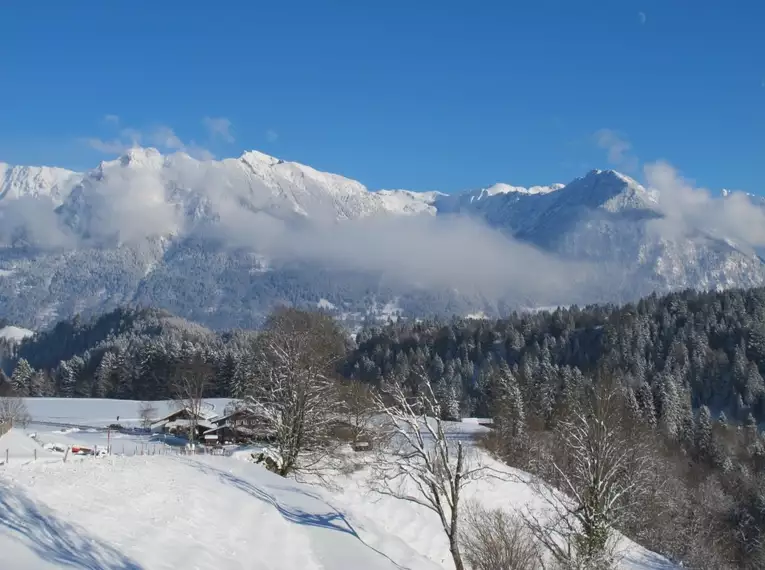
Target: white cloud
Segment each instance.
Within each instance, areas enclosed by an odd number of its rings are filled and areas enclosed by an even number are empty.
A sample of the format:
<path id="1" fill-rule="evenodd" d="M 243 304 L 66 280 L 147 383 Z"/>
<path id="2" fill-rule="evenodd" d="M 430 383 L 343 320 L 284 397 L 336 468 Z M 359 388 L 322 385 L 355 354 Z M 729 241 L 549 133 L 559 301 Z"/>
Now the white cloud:
<path id="1" fill-rule="evenodd" d="M 219 139 L 227 143 L 233 143 L 235 139 L 231 132 L 231 121 L 224 117 L 212 118 L 214 117 L 205 117 L 202 122 L 208 130 L 210 137 L 214 140 Z"/>
<path id="2" fill-rule="evenodd" d="M 645 12 L 642 12 L 642 11 L 638 13 L 638 18 L 641 25 L 645 24 L 647 19 Z"/>
<path id="3" fill-rule="evenodd" d="M 630 142 L 616 131 L 609 129 L 601 129 L 594 134 L 595 142 L 600 148 L 607 151 L 607 159 L 612 165 L 623 169 L 629 172 L 636 170 L 638 167 L 638 158 L 631 152 L 632 146 Z"/>
<path id="4" fill-rule="evenodd" d="M 43 197 L 22 196 L 18 199 L 0 202 L 0 243 L 7 244 L 13 244 L 20 241 L 44 248 L 62 248 L 76 245 L 76 239 L 63 228 L 59 218 L 55 212 L 55 206 L 49 198 Z"/>
<path id="5" fill-rule="evenodd" d="M 655 229 L 670 237 L 674 237 L 702 233 L 716 238 L 733 240 L 738 247 L 765 247 L 765 208 L 753 203 L 750 197 L 741 192 L 729 192 L 726 197 L 714 196 L 706 189 L 697 187 L 690 181 L 682 177 L 674 167 L 666 162 L 660 161 L 645 165 L 644 170 L 647 185 L 651 188 L 659 191 L 659 206 L 664 217 L 653 224 Z"/>
<path id="6" fill-rule="evenodd" d="M 86 189 L 86 199 L 89 205 L 89 216 L 87 222 L 88 234 L 97 239 L 107 238 L 113 236 L 120 242 L 132 242 L 139 241 L 153 235 L 165 235 L 177 233 L 181 226 L 181 215 L 176 206 L 167 199 L 165 185 L 159 172 L 149 169 L 130 170 L 117 167 L 110 170 L 107 176 L 89 185 Z"/>
<path id="7" fill-rule="evenodd" d="M 279 136 L 278 132 L 273 129 L 268 129 L 266 132 L 266 137 L 269 143 L 270 142 L 275 142 L 279 137 Z"/>
<path id="8" fill-rule="evenodd" d="M 112 114 L 108 114 L 103 117 L 103 121 L 105 124 L 112 125 L 119 125 L 120 121 L 120 119 L 118 115 Z"/>
<path id="9" fill-rule="evenodd" d="M 176 134 L 172 128 L 165 126 L 156 127 L 150 134 L 149 139 L 151 144 L 159 148 L 174 150 L 183 150 L 187 147 Z"/>
<path id="10" fill-rule="evenodd" d="M 201 160 L 209 160 L 214 158 L 214 154 L 194 141 L 184 142 L 171 127 L 164 125 L 160 125 L 144 130 L 131 127 L 124 127 L 118 130 L 116 137 L 110 138 L 87 137 L 80 140 L 89 147 L 101 153 L 109 155 L 120 155 L 132 148 L 140 147 L 145 143 L 155 147 L 164 153 L 181 151 Z M 106 115 L 111 118 L 103 120 L 113 126 L 119 125 L 119 118 L 115 115 Z"/>

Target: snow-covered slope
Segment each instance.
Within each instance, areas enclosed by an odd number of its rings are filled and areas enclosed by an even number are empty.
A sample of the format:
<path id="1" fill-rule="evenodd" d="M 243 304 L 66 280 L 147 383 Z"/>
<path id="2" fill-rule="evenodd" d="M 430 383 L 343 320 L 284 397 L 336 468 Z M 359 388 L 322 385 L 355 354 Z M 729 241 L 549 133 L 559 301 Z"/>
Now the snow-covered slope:
<path id="1" fill-rule="evenodd" d="M 755 246 L 719 233 L 711 236 L 704 218 L 695 218 L 681 233 L 653 223 L 664 215 L 659 193 L 618 172 L 594 170 L 570 183 L 526 188 L 502 184 L 454 195 L 400 190 L 369 191 L 361 182 L 254 151 L 222 161 L 197 160 L 184 153 L 163 155 L 151 148 L 136 148 L 81 175 L 55 169 L 3 166 L 5 198 L 0 204 L 0 315 L 20 325 L 39 329 L 68 316 L 102 312 L 129 303 L 157 306 L 217 328 L 257 325 L 272 305 L 284 302 L 313 307 L 323 298 L 341 315 L 374 313 L 373 307 L 396 302 L 406 315 L 481 312 L 491 315 L 522 306 L 633 300 L 654 291 L 760 285 L 765 282 L 765 268 Z M 506 245 L 474 220 L 512 238 Z M 571 278 L 570 264 L 578 265 L 577 278 Z M 23 206 L 10 197 L 26 196 Z"/>
<path id="2" fill-rule="evenodd" d="M 73 186 L 78 182 L 82 175 L 65 169 L 53 167 L 13 166 L 6 163 L 0 162 L 0 200 L 12 200 L 27 197 L 39 198 L 44 197 L 49 198 L 56 204 L 60 204 L 66 197 Z"/>
<path id="3" fill-rule="evenodd" d="M 0 469 L 0 562 L 3 570 L 31 570 L 79 567 L 96 569 L 159 570 L 182 568 L 270 570 L 371 569 L 450 570 L 453 566 L 437 515 L 415 504 L 376 495 L 368 490 L 369 469 L 363 468 L 335 477 L 332 489 L 300 483 L 271 474 L 258 465 L 232 457 L 188 457 L 165 452 L 149 456 L 113 456 L 102 458 L 70 456 L 65 464 L 62 456 L 38 448 L 38 460 L 33 462 L 35 443 L 17 429 L 0 439 L 0 448 L 9 448 L 11 461 Z M 518 471 L 513 478 L 478 480 L 465 488 L 470 498 L 496 509 L 539 509 L 543 503 Z M 85 409 L 81 402 L 63 399 L 45 401 L 44 417 L 64 417 L 95 425 L 114 410 Z M 671 570 L 671 564 L 628 540 L 621 539 L 622 570 Z M 455 423 L 451 431 L 464 439 L 464 427 L 474 430 L 476 426 Z M 492 467 L 510 472 L 502 465 L 492 463 Z M 38 433 L 38 438 L 63 436 Z"/>
<path id="4" fill-rule="evenodd" d="M 154 456 L 144 457 L 94 459 L 40 466 L 31 463 L 14 469 L 13 463 L 0 473 L 0 553 L 6 570 L 31 570 L 74 567 L 167 570 L 182 568 L 210 569 L 260 569 L 305 570 L 365 568 L 372 570 L 393 570 L 404 566 L 413 570 L 435 570 L 439 568 L 400 539 L 377 527 L 372 520 L 337 511 L 322 491 L 283 479 L 253 465 L 226 458 L 188 459 L 181 457 Z"/>
<path id="5" fill-rule="evenodd" d="M 35 333 L 30 330 L 14 326 L 7 326 L 0 329 L 0 338 L 13 342 L 19 342 L 33 335 Z"/>

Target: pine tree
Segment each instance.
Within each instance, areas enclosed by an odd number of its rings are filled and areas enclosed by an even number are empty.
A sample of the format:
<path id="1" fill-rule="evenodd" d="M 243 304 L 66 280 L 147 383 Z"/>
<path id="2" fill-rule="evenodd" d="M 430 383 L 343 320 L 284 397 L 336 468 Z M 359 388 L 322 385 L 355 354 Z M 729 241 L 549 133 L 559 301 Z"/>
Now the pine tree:
<path id="1" fill-rule="evenodd" d="M 68 361 L 62 361 L 58 368 L 57 378 L 58 392 L 61 397 L 70 398 L 74 396 L 74 389 L 77 379 L 76 374 L 76 370 L 73 370 Z"/>
<path id="2" fill-rule="evenodd" d="M 681 417 L 681 409 L 677 386 L 673 377 L 668 375 L 663 375 L 659 392 L 660 412 L 659 424 L 663 432 L 669 437 L 673 439 L 677 439 L 680 429 Z"/>
<path id="3" fill-rule="evenodd" d="M 747 446 L 752 445 L 758 438 L 758 428 L 757 423 L 753 415 L 749 413 L 744 423 L 744 432 L 745 442 Z"/>
<path id="4" fill-rule="evenodd" d="M 625 405 L 630 418 L 629 418 L 631 422 L 636 423 L 641 420 L 641 412 L 635 392 L 631 385 L 626 387 L 625 394 Z"/>
<path id="5" fill-rule="evenodd" d="M 436 355 L 431 362 L 429 373 L 430 378 L 432 383 L 436 383 L 440 381 L 444 375 L 445 371 L 445 365 L 442 359 L 439 355 Z"/>
<path id="6" fill-rule="evenodd" d="M 29 396 L 31 391 L 31 384 L 34 371 L 27 360 L 22 357 L 18 362 L 11 376 L 10 381 L 12 387 L 15 394 L 20 397 Z"/>
<path id="7" fill-rule="evenodd" d="M 521 392 L 516 379 L 509 369 L 506 363 L 503 363 L 495 377 L 495 385 L 492 390 L 495 395 L 494 414 L 495 429 L 506 452 L 511 453 L 525 447 L 527 443 L 526 436 L 526 417 L 524 404 Z"/>
<path id="8" fill-rule="evenodd" d="M 756 364 L 752 361 L 748 367 L 747 376 L 742 395 L 745 405 L 752 409 L 758 408 L 761 399 L 765 393 L 765 384 Z"/>
<path id="9" fill-rule="evenodd" d="M 710 459 L 713 455 L 713 444 L 712 421 L 711 412 L 707 406 L 701 406 L 696 423 L 695 430 L 695 443 L 698 454 L 702 457 Z"/>
<path id="10" fill-rule="evenodd" d="M 33 397 L 40 397 L 53 396 L 55 391 L 49 374 L 41 370 L 35 372 L 31 378 L 29 395 Z"/>
<path id="11" fill-rule="evenodd" d="M 742 341 L 735 350 L 732 365 L 732 369 L 734 385 L 739 392 L 743 392 L 747 379 L 749 367 L 749 363 L 746 356 L 746 349 Z"/>
<path id="12" fill-rule="evenodd" d="M 103 354 L 101 361 L 97 367 L 94 379 L 93 396 L 97 398 L 104 398 L 111 394 L 113 389 L 112 381 L 114 372 L 116 367 L 116 359 L 113 352 L 108 351 Z"/>

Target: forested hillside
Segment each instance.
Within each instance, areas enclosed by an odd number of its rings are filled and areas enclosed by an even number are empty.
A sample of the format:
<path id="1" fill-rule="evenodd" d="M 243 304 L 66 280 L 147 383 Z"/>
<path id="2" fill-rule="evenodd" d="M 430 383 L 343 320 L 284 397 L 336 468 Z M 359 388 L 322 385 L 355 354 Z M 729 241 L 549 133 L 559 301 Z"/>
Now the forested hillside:
<path id="1" fill-rule="evenodd" d="M 765 366 L 765 288 L 714 293 L 681 292 L 662 297 L 650 296 L 635 304 L 562 309 L 550 312 L 516 314 L 506 320 L 405 323 L 359 333 L 357 349 L 346 364 L 345 373 L 371 382 L 392 374 L 406 374 L 414 367 L 423 367 L 464 415 L 487 415 L 489 408 L 489 387 L 501 364 L 506 363 L 524 388 L 528 402 L 548 414 L 565 399 L 568 387 L 600 367 L 608 367 L 627 385 L 647 417 L 664 418 L 669 412 L 681 414 L 703 405 L 743 421 L 751 414 L 758 422 L 765 418 L 765 386 L 761 375 Z"/>
<path id="2" fill-rule="evenodd" d="M 603 365 L 622 379 L 648 418 L 666 419 L 670 410 L 679 418 L 702 405 L 742 422 L 751 415 L 757 422 L 765 420 L 765 288 L 708 293 L 685 291 L 661 297 L 653 295 L 635 304 L 563 308 L 550 312 L 513 314 L 509 319 L 403 322 L 364 329 L 356 336 L 355 345 L 339 368 L 341 374 L 373 383 L 391 375 L 406 376 L 417 370 L 425 370 L 455 415 L 488 415 L 491 382 L 502 364 L 507 364 L 523 388 L 528 404 L 549 414 L 564 402 L 568 388 Z M 13 358 L 6 360 L 6 373 L 10 375 L 17 361 L 25 369 L 15 375 L 19 390 L 28 395 L 102 396 L 144 399 L 168 397 L 168 377 L 175 363 L 197 353 L 218 370 L 214 396 L 236 393 L 237 378 L 249 375 L 251 332 L 239 331 L 219 334 L 159 310 L 120 309 L 86 323 L 75 318 L 22 343 L 17 349 L 4 348 Z M 27 366 L 41 372 L 28 379 Z"/>

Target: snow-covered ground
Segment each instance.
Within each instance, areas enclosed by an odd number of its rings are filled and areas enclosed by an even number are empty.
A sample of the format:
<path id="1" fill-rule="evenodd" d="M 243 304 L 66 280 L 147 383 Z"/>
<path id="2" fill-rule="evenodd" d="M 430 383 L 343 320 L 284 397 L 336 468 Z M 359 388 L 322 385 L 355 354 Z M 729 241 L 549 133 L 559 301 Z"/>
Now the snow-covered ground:
<path id="1" fill-rule="evenodd" d="M 81 446 L 93 449 L 105 449 L 110 446 L 114 454 L 137 455 L 145 453 L 160 453 L 167 445 L 176 446 L 185 444 L 185 440 L 137 433 L 127 433 L 106 429 L 109 425 L 118 424 L 126 428 L 138 428 L 141 424 L 139 408 L 142 402 L 127 400 L 93 399 L 26 398 L 25 400 L 31 419 L 27 427 L 27 432 L 35 435 L 40 444 L 55 445 L 64 447 Z M 176 403 L 171 401 L 153 402 L 155 409 L 154 418 L 160 418 L 175 409 Z M 223 398 L 206 400 L 206 406 L 213 412 L 221 415 L 230 400 Z M 0 452 L 5 452 L 0 441 Z"/>
<path id="2" fill-rule="evenodd" d="M 7 326 L 0 329 L 0 338 L 13 342 L 20 342 L 26 338 L 31 336 L 35 333 L 30 330 L 14 326 Z"/>
<path id="3" fill-rule="evenodd" d="M 367 483 L 370 473 L 365 467 L 334 478 L 332 489 L 299 483 L 273 475 L 261 467 L 235 457 L 162 455 L 141 456 L 71 457 L 65 464 L 60 455 L 38 448 L 38 461 L 31 461 L 37 444 L 18 428 L 0 438 L 0 450 L 12 451 L 9 465 L 0 466 L 0 569 L 9 570 L 76 568 L 125 570 L 202 569 L 364 570 L 389 569 L 432 570 L 453 568 L 445 539 L 436 515 L 413 504 L 369 493 Z M 137 402 L 57 400 L 29 401 L 32 418 L 39 422 L 59 420 L 96 429 L 117 417 L 136 420 Z M 489 506 L 513 509 L 538 506 L 540 500 L 521 478 L 480 480 L 465 489 L 469 496 Z M 623 569 L 652 570 L 671 568 L 664 560 L 625 540 Z M 79 438 L 88 432 L 55 433 L 61 429 L 39 423 L 26 431 L 38 430 L 38 439 Z M 474 421 L 451 425 L 452 436 L 466 438 L 484 428 Z"/>

